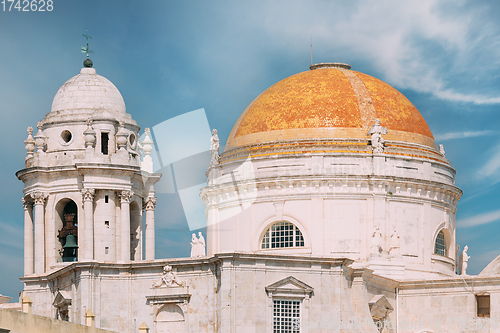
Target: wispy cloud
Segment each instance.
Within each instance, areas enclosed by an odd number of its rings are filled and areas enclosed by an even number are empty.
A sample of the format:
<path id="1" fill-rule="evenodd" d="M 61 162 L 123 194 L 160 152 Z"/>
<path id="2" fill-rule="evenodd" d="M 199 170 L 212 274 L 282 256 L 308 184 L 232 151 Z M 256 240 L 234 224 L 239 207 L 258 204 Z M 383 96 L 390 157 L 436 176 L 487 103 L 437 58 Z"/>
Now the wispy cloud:
<path id="1" fill-rule="evenodd" d="M 480 214 L 463 219 L 457 221 L 457 227 L 460 228 L 468 228 L 486 224 L 498 221 L 500 220 L 500 210 L 496 210 L 496 211 Z"/>
<path id="2" fill-rule="evenodd" d="M 1 244 L 21 249 L 23 248 L 23 230 L 19 226 L 10 224 L 0 221 L 0 244 Z"/>
<path id="3" fill-rule="evenodd" d="M 454 139 L 460 139 L 476 137 L 489 136 L 498 134 L 498 132 L 489 130 L 485 130 L 481 131 L 474 131 L 454 132 L 442 134 L 438 134 L 434 136 L 436 141 L 444 141 Z"/>
<path id="4" fill-rule="evenodd" d="M 485 269 L 487 265 L 495 259 L 500 253 L 498 249 L 494 249 L 496 250 L 491 250 L 480 254 L 474 257 L 473 263 L 471 269 L 476 268 L 475 270 L 479 271 L 479 272 Z M 493 270 L 494 274 L 498 273 Z"/>
<path id="5" fill-rule="evenodd" d="M 494 152 L 489 160 L 484 166 L 479 169 L 476 173 L 476 178 L 480 180 L 487 179 L 493 179 L 493 183 L 497 184 L 500 180 L 500 145 L 498 145 L 494 148 Z"/>
<path id="6" fill-rule="evenodd" d="M 338 3 L 323 3 L 321 14 L 308 6 L 293 5 L 284 10 L 283 16 L 266 21 L 264 25 L 271 36 L 279 35 L 279 39 L 304 50 L 304 40 L 309 40 L 309 34 L 323 48 L 323 54 L 335 54 L 342 61 L 342 57 L 352 58 L 352 54 L 364 55 L 362 60 L 372 62 L 385 80 L 398 87 L 430 94 L 444 100 L 477 104 L 500 104 L 500 97 L 494 95 L 490 96 L 480 90 L 458 88 L 454 79 L 467 77 L 471 79 L 487 76 L 486 68 L 470 64 L 487 63 L 492 65 L 498 62 L 494 57 L 500 50 L 500 46 L 492 36 L 497 36 L 500 29 L 498 24 L 488 20 L 484 14 L 485 8 L 480 6 L 469 7 L 467 2 L 445 2 L 437 0 L 407 1 L 402 2 L 385 0 L 375 2 L 349 2 L 349 6 L 343 6 Z M 328 50 L 324 49 L 328 45 L 334 45 Z M 272 3 L 273 11 L 278 4 Z M 493 40 L 486 44 L 484 40 Z M 317 19 L 311 21 L 311 16 Z"/>

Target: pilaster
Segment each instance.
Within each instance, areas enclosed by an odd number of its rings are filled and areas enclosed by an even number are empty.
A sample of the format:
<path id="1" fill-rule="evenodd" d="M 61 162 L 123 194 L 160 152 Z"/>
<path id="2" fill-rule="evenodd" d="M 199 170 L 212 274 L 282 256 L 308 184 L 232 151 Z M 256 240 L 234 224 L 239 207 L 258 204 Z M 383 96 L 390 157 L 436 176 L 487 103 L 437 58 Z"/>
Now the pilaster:
<path id="1" fill-rule="evenodd" d="M 35 274 L 41 274 L 45 272 L 45 207 L 45 203 L 48 196 L 44 192 L 36 191 L 30 194 L 34 202 L 35 208 L 35 240 L 34 244 L 35 252 Z"/>
<path id="2" fill-rule="evenodd" d="M 82 199 L 84 204 L 84 239 L 78 242 L 83 245 L 83 260 L 94 260 L 94 236 L 93 209 L 95 190 L 93 189 L 86 188 L 81 191 L 82 195 Z"/>
<path id="3" fill-rule="evenodd" d="M 34 257 L 33 230 L 33 201 L 27 197 L 23 197 L 22 199 L 24 210 L 24 276 L 31 275 L 35 272 L 34 271 L 33 265 L 34 263 Z"/>
<path id="4" fill-rule="evenodd" d="M 153 196 L 150 196 L 145 199 L 144 204 L 146 212 L 146 229 L 145 233 L 146 241 L 146 247 L 145 260 L 155 260 L 155 218 L 154 214 L 157 198 Z"/>
<path id="5" fill-rule="evenodd" d="M 121 260 L 125 262 L 129 262 L 131 257 L 130 250 L 130 203 L 133 195 L 133 191 L 128 191 L 124 190 L 119 192 L 121 207 L 121 253 Z"/>

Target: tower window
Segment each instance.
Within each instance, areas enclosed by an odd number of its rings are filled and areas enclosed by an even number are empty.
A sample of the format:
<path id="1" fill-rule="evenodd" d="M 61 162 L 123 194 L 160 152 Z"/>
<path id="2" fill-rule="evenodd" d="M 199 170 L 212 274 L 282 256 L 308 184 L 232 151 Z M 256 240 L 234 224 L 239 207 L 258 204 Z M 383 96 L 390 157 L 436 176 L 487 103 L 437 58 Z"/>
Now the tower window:
<path id="1" fill-rule="evenodd" d="M 105 198 L 105 203 L 109 203 L 109 196 L 107 195 L 105 195 L 104 200 Z"/>
<path id="2" fill-rule="evenodd" d="M 300 301 L 292 300 L 273 300 L 273 333 L 300 333 Z"/>
<path id="3" fill-rule="evenodd" d="M 444 233 L 441 229 L 438 234 L 435 243 L 435 248 L 434 253 L 443 256 L 447 256 L 447 251 L 445 237 Z"/>
<path id="4" fill-rule="evenodd" d="M 477 313 L 477 317 L 488 318 L 490 317 L 490 295 L 476 295 Z"/>
<path id="5" fill-rule="evenodd" d="M 105 247 L 105 254 L 108 254 L 109 252 L 109 247 Z"/>
<path id="6" fill-rule="evenodd" d="M 262 240 L 261 249 L 277 248 L 304 247 L 304 239 L 302 234 L 298 228 L 293 224 L 289 222 L 283 221 L 275 223 L 267 229 Z"/>
<path id="7" fill-rule="evenodd" d="M 107 155 L 108 155 L 108 149 L 109 137 L 109 133 L 103 133 L 105 132 L 101 133 L 101 150 L 102 154 Z"/>
<path id="8" fill-rule="evenodd" d="M 105 224 L 108 228 L 109 226 L 109 221 L 105 221 Z"/>
<path id="9" fill-rule="evenodd" d="M 61 137 L 65 143 L 67 143 L 71 141 L 72 137 L 72 135 L 70 131 L 69 130 L 65 130 L 61 133 Z"/>

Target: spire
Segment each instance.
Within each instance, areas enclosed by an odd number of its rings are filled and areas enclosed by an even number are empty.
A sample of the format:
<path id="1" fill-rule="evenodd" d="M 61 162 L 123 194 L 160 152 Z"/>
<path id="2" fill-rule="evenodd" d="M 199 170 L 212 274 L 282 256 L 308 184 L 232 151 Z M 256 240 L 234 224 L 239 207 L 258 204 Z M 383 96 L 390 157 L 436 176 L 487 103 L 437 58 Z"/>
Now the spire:
<path id="1" fill-rule="evenodd" d="M 86 38 L 86 47 L 81 47 L 81 52 L 86 54 L 87 59 L 84 62 L 84 67 L 89 68 L 93 67 L 93 63 L 89 58 L 89 54 L 94 52 L 90 50 L 89 45 L 89 39 L 92 39 L 92 37 L 88 35 L 88 31 L 86 27 L 86 33 L 81 35 Z"/>

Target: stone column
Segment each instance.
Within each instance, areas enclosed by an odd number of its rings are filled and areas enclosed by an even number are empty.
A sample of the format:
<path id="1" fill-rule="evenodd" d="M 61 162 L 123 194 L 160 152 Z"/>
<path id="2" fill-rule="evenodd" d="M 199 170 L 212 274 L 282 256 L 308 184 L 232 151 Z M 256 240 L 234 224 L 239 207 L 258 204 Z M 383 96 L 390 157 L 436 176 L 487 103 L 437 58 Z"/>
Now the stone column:
<path id="1" fill-rule="evenodd" d="M 154 213 L 157 197 L 150 196 L 145 199 L 146 219 L 146 229 L 145 233 L 146 241 L 146 247 L 145 260 L 155 260 L 155 224 Z"/>
<path id="2" fill-rule="evenodd" d="M 130 204 L 133 193 L 132 191 L 128 191 L 124 190 L 119 193 L 121 205 L 121 260 L 125 262 L 130 261 Z"/>
<path id="3" fill-rule="evenodd" d="M 32 199 L 33 197 L 35 208 L 35 240 L 34 244 L 35 250 L 35 274 L 40 274 L 44 273 L 45 269 L 45 222 L 44 224 L 45 216 L 45 207 L 44 207 L 47 197 L 48 196 L 41 192 L 37 191 L 31 194 Z"/>
<path id="4" fill-rule="evenodd" d="M 82 189 L 82 197 L 84 205 L 84 233 L 83 231 L 84 239 L 82 240 L 78 240 L 79 245 L 79 249 L 83 249 L 83 260 L 94 260 L 94 236 L 93 209 L 93 205 L 95 190 L 93 189 Z M 82 255 L 81 251 L 79 255 Z"/>
<path id="5" fill-rule="evenodd" d="M 33 250 L 34 246 L 33 241 L 33 202 L 26 197 L 25 196 L 22 200 L 24 208 L 24 276 L 32 275 L 34 273 L 33 264 L 34 264 L 33 257 Z"/>

